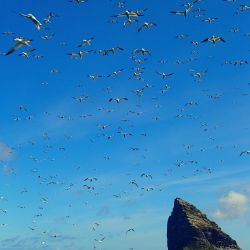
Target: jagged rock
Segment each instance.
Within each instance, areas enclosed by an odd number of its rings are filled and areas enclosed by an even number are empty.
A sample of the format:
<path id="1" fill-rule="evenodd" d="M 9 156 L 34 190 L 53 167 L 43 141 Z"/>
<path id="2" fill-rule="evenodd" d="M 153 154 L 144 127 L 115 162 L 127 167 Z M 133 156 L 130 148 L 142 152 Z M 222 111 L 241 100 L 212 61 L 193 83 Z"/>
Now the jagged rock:
<path id="1" fill-rule="evenodd" d="M 174 207 L 171 215 L 168 220 L 167 236 L 168 240 L 168 250 L 240 250 L 235 240 L 234 240 L 228 235 L 224 233 L 221 229 L 216 223 L 211 221 L 199 210 L 194 206 L 183 200 L 179 198 L 175 198 Z"/>

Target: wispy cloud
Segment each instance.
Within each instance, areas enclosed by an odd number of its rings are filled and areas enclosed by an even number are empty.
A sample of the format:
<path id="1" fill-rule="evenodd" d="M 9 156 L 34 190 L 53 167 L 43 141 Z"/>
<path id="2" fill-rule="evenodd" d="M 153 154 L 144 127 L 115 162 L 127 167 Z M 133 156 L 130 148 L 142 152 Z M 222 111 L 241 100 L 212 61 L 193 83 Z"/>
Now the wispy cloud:
<path id="1" fill-rule="evenodd" d="M 216 219 L 231 219 L 243 217 L 246 213 L 249 208 L 249 199 L 247 195 L 243 193 L 232 191 L 229 192 L 229 193 L 219 198 L 219 200 L 220 208 L 215 211 L 213 215 Z"/>
<path id="2" fill-rule="evenodd" d="M 7 145 L 1 142 L 0 143 L 0 161 L 4 161 L 8 160 L 12 157 L 13 153 L 12 149 Z"/>

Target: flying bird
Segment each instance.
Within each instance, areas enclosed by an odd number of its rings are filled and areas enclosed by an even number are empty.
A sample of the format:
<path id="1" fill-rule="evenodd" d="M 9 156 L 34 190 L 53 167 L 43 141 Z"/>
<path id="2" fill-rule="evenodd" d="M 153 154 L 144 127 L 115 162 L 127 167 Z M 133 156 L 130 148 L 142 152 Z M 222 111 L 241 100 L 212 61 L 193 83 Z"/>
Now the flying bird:
<path id="1" fill-rule="evenodd" d="M 24 57 L 29 58 L 30 54 L 37 49 L 30 49 L 30 50 L 23 52 L 22 52 L 18 55 Z"/>
<path id="2" fill-rule="evenodd" d="M 152 175 L 148 173 L 143 173 L 142 172 L 141 177 L 151 178 L 152 180 Z"/>
<path id="3" fill-rule="evenodd" d="M 143 16 L 143 11 L 134 11 L 126 10 L 125 12 L 114 15 L 111 17 L 128 17 L 126 18 L 130 20 L 131 17 L 138 17 Z"/>
<path id="4" fill-rule="evenodd" d="M 143 55 L 151 55 L 151 52 L 149 50 L 142 48 L 140 49 L 135 49 L 132 54 L 136 54 L 141 53 Z"/>
<path id="5" fill-rule="evenodd" d="M 131 232 L 135 232 L 135 229 L 133 228 L 129 228 L 126 232 L 126 233 Z"/>
<path id="6" fill-rule="evenodd" d="M 16 50 L 20 48 L 24 45 L 30 47 L 32 46 L 29 43 L 33 40 L 29 39 L 26 39 L 19 37 L 18 37 L 13 40 L 17 42 L 14 46 L 10 48 L 8 52 L 5 54 L 6 56 L 11 54 Z"/>
<path id="7" fill-rule="evenodd" d="M 169 73 L 161 72 L 157 72 L 157 74 L 158 74 L 163 78 L 164 78 L 174 75 L 174 73 Z"/>
<path id="8" fill-rule="evenodd" d="M 213 36 L 206 38 L 202 41 L 202 43 L 206 42 L 210 42 L 214 44 L 221 41 L 225 43 L 226 42 L 224 38 L 220 36 L 214 36 L 213 34 Z"/>
<path id="9" fill-rule="evenodd" d="M 170 13 L 178 15 L 184 15 L 185 19 L 186 18 L 189 12 L 190 12 L 192 8 L 188 8 L 188 9 L 183 10 L 185 11 L 171 11 Z"/>
<path id="10" fill-rule="evenodd" d="M 35 25 L 38 31 L 39 30 L 40 30 L 42 26 L 41 22 L 32 14 L 23 14 L 21 13 L 20 15 L 27 19 L 31 20 Z"/>
<path id="11" fill-rule="evenodd" d="M 103 243 L 105 239 L 105 237 L 104 237 L 100 239 L 95 239 L 95 241 L 99 243 Z"/>
<path id="12" fill-rule="evenodd" d="M 79 46 L 78 44 L 78 47 L 82 47 L 86 45 L 89 45 L 90 47 L 92 40 L 95 38 L 91 37 L 87 39 L 85 39 L 83 40 Z"/>
<path id="13" fill-rule="evenodd" d="M 250 150 L 245 150 L 241 152 L 240 155 L 241 156 L 245 154 L 250 155 Z"/>
<path id="14" fill-rule="evenodd" d="M 126 101 L 129 99 L 125 97 L 120 97 L 122 98 L 111 98 L 110 97 L 109 102 L 113 102 L 120 103 L 122 101 Z"/>
<path id="15" fill-rule="evenodd" d="M 89 0 L 70 0 L 70 2 L 78 4 L 85 3 Z"/>
<path id="16" fill-rule="evenodd" d="M 139 32 L 143 29 L 147 28 L 148 29 L 152 27 L 157 26 L 156 23 L 150 22 L 145 22 L 138 28 L 138 32 Z"/>

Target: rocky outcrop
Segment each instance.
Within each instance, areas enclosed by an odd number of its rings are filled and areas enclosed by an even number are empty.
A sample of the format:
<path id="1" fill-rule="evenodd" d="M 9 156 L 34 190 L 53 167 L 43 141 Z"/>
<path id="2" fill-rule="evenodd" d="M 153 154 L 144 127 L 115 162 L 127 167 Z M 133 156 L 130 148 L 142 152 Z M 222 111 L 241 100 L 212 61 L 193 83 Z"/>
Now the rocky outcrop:
<path id="1" fill-rule="evenodd" d="M 194 206 L 183 200 L 179 198 L 175 198 L 174 207 L 171 215 L 168 220 L 167 236 L 168 240 L 168 250 L 240 250 L 235 240 L 232 239 L 229 235 L 225 234 L 217 224 L 211 221 L 199 210 Z"/>

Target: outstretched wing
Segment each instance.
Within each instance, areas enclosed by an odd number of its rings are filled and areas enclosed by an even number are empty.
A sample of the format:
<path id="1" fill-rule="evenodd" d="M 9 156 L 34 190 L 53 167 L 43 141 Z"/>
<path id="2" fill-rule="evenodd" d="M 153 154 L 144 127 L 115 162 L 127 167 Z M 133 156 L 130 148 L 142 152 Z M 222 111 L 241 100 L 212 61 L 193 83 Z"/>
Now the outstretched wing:
<path id="1" fill-rule="evenodd" d="M 184 14 L 184 12 L 180 11 L 172 11 L 169 13 L 180 15 L 180 14 Z"/>
<path id="2" fill-rule="evenodd" d="M 220 39 L 220 40 L 225 43 L 226 43 L 226 42 L 222 36 Z"/>
<path id="3" fill-rule="evenodd" d="M 17 43 L 17 44 L 10 48 L 8 52 L 5 54 L 6 56 L 11 54 L 17 49 L 21 47 L 22 47 L 23 44 L 21 43 Z"/>
<path id="4" fill-rule="evenodd" d="M 209 40 L 209 38 L 207 38 L 203 40 L 202 43 L 210 41 Z"/>
<path id="5" fill-rule="evenodd" d="M 144 25 L 142 25 L 138 28 L 138 32 L 140 32 L 144 27 Z"/>

